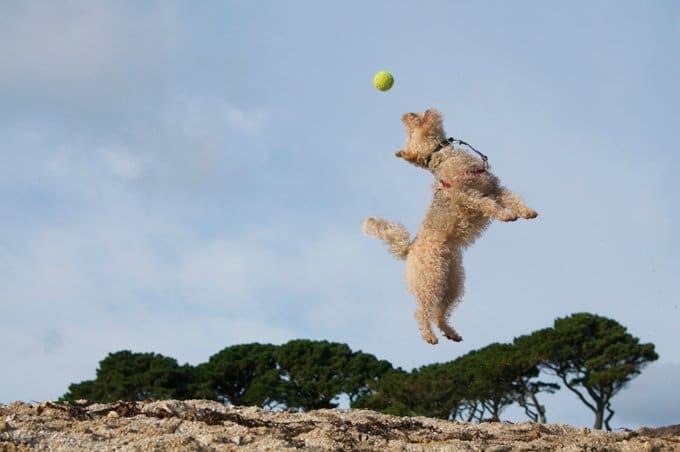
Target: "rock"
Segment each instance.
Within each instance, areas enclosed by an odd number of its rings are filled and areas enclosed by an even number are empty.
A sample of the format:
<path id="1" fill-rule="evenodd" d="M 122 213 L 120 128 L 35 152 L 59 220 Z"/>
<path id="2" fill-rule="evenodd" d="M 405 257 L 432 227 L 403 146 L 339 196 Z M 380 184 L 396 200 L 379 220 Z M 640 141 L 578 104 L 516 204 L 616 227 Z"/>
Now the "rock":
<path id="1" fill-rule="evenodd" d="M 628 452 L 680 450 L 680 426 L 620 432 L 605 432 L 555 424 L 546 425 L 531 423 L 511 424 L 498 422 L 473 424 L 420 417 L 394 417 L 366 410 L 318 410 L 304 413 L 266 410 L 255 407 L 227 407 L 216 402 L 201 400 L 176 401 L 176 399 L 156 402 L 119 402 L 111 404 L 87 404 L 80 401 L 75 405 L 50 403 L 36 404 L 16 403 L 0 406 L 0 411 L 5 417 L 0 422 L 0 452 L 19 450 L 59 451 L 86 450 L 189 451 L 196 450 L 230 451 L 235 449 L 247 451 L 268 450 L 276 451 L 302 449 L 324 451 L 328 450 L 431 451 L 484 451 L 545 450 L 561 451 L 600 450 Z"/>

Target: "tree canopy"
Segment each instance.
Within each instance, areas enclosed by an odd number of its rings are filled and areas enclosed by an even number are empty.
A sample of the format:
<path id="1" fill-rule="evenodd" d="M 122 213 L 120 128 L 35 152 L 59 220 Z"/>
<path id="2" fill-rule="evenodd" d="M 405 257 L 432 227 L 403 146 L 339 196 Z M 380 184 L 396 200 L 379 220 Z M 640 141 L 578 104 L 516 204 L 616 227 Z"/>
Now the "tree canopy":
<path id="1" fill-rule="evenodd" d="M 194 377 L 191 366 L 179 366 L 176 360 L 156 353 L 135 353 L 125 350 L 111 353 L 101 361 L 96 373 L 96 379 L 70 385 L 69 390 L 62 398 L 66 400 L 88 399 L 104 402 L 110 402 L 120 400 L 134 400 L 180 398 L 186 398 L 191 395 L 191 383 Z"/>
<path id="2" fill-rule="evenodd" d="M 472 351 L 450 362 L 426 365 L 409 373 L 399 370 L 384 376 L 370 393 L 359 399 L 354 406 L 375 409 L 393 414 L 426 416 L 470 421 L 499 420 L 503 409 L 514 403 L 519 403 L 533 420 L 545 419 L 544 407 L 537 402 L 537 393 L 557 390 L 557 385 L 535 380 L 539 373 L 536 361 L 524 356 L 522 351 L 511 344 L 494 343 L 481 349 Z"/>
<path id="3" fill-rule="evenodd" d="M 332 343 L 325 341 L 314 341 L 301 339 L 291 341 L 281 346 L 277 351 L 276 356 L 281 369 L 282 402 L 287 406 L 300 408 L 306 410 L 337 407 L 336 399 L 348 387 L 345 370 L 352 357 L 352 351 L 346 344 Z"/>
<path id="4" fill-rule="evenodd" d="M 280 367 L 282 395 L 281 401 L 288 407 L 298 407 L 304 410 L 338 407 L 337 399 L 342 394 L 347 395 L 351 403 L 369 390 L 369 384 L 378 380 L 387 372 L 392 369 L 392 365 L 386 361 L 378 360 L 375 356 L 358 351 L 354 352 L 345 344 L 300 339 L 291 341 L 279 347 L 276 353 L 277 361 Z"/>
<path id="5" fill-rule="evenodd" d="M 266 407 L 272 407 L 277 406 L 281 397 L 280 378 L 281 374 L 275 355 L 277 347 L 269 344 L 252 343 L 230 346 L 210 357 L 208 362 L 200 366 L 205 381 L 202 386 L 210 398 L 235 405 L 254 405 Z"/>
<path id="6" fill-rule="evenodd" d="M 446 419 L 456 419 L 460 402 L 459 388 L 447 375 L 449 366 L 441 364 L 433 364 L 407 373 L 401 369 L 395 369 L 387 373 L 377 382 L 371 386 L 372 390 L 359 397 L 352 405 L 353 408 L 362 408 L 371 409 L 389 414 L 407 416 L 425 416 Z"/>
<path id="7" fill-rule="evenodd" d="M 587 313 L 578 313 L 555 320 L 553 326 L 516 339 L 510 344 L 494 343 L 445 362 L 426 365 L 408 372 L 370 354 L 352 350 L 347 344 L 299 339 L 280 345 L 253 343 L 228 346 L 197 366 L 179 365 L 175 359 L 152 353 L 135 353 L 125 350 L 109 354 L 99 364 L 95 379 L 72 384 L 62 400 L 86 399 L 103 402 L 125 400 L 207 398 L 230 404 L 305 410 L 336 407 L 344 396 L 352 408 L 368 408 L 391 414 L 413 416 L 418 415 L 466 421 L 500 420 L 504 410 L 513 403 L 522 407 L 529 420 L 543 422 L 547 420 L 546 407 L 538 401 L 542 393 L 550 393 L 561 389 L 555 379 L 576 395 L 595 415 L 595 428 L 609 427 L 614 412 L 611 399 L 650 363 L 658 358 L 653 344 L 642 344 L 615 320 Z M 553 381 L 545 381 L 544 376 L 552 377 Z"/>
<path id="8" fill-rule="evenodd" d="M 463 410 L 467 420 L 487 420 L 500 421 L 500 415 L 505 408 L 516 402 L 523 404 L 528 408 L 525 402 L 525 394 L 532 388 L 541 387 L 542 383 L 535 383 L 530 387 L 532 377 L 538 376 L 537 362 L 523 358 L 522 353 L 510 344 L 495 343 L 478 350 L 473 351 L 458 359 L 457 366 L 467 384 L 465 394 Z"/>
<path id="9" fill-rule="evenodd" d="M 603 425 L 610 430 L 609 422 L 614 414 L 610 400 L 635 377 L 639 374 L 645 365 L 659 358 L 652 343 L 640 344 L 638 339 L 627 332 L 626 328 L 614 320 L 589 313 L 577 313 L 570 316 L 556 319 L 552 328 L 548 328 L 537 331 L 530 335 L 516 338 L 515 343 L 531 354 L 540 364 L 541 368 L 558 377 L 595 415 L 594 428 L 601 429 Z"/>

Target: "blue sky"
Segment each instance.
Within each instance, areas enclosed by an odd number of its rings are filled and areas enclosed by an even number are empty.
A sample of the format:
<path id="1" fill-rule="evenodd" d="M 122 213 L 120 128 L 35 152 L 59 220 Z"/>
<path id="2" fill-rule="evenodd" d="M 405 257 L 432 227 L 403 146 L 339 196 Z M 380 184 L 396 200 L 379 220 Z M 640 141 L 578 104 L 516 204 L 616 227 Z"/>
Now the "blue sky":
<path id="1" fill-rule="evenodd" d="M 615 318 L 643 341 L 655 343 L 661 358 L 614 399 L 613 427 L 675 424 L 680 407 L 679 289 L 678 190 L 673 180 L 678 171 L 680 8 L 676 2 L 351 2 L 3 2 L 0 6 L 0 150 L 0 323 L 6 367 L 0 374 L 0 401 L 56 399 L 70 383 L 93 378 L 98 361 L 115 350 L 154 351 L 195 365 L 228 345 L 253 341 L 279 343 L 295 338 L 329 339 L 372 353 L 406 369 L 453 359 L 467 351 L 551 325 L 554 318 L 585 311 Z M 465 255 L 466 295 L 451 320 L 466 341 L 429 346 L 421 340 L 413 316 L 414 302 L 403 286 L 403 262 L 394 261 L 378 241 L 361 235 L 361 219 L 370 215 L 399 221 L 415 232 L 430 200 L 430 175 L 392 156 L 404 141 L 401 114 L 433 107 L 443 112 L 448 134 L 467 140 L 489 156 L 494 172 L 541 214 L 536 220 L 493 225 Z M 592 414 L 565 390 L 545 400 L 549 421 L 591 426 Z M 375 71 L 389 69 L 397 81 L 390 92 L 377 92 L 371 84 Z M 519 421 L 522 413 L 509 410 L 506 416 Z"/>

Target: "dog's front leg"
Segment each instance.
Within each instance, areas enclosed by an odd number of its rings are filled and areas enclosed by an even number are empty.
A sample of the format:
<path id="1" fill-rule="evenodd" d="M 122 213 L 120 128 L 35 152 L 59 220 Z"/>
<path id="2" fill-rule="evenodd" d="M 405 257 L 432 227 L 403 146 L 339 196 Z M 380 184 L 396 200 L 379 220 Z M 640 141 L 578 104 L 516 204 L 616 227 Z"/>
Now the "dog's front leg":
<path id="1" fill-rule="evenodd" d="M 498 197 L 499 202 L 502 206 L 515 212 L 523 218 L 528 219 L 534 218 L 538 216 L 538 213 L 532 209 L 526 206 L 520 196 L 510 190 L 503 188 Z"/>
<path id="2" fill-rule="evenodd" d="M 395 156 L 401 158 L 414 165 L 423 168 L 427 168 L 427 158 L 419 153 L 407 150 L 400 150 L 395 152 Z"/>
<path id="3" fill-rule="evenodd" d="M 485 216 L 498 219 L 502 221 L 514 221 L 518 219 L 517 213 L 507 210 L 494 199 L 486 196 L 482 196 L 479 192 L 462 192 L 460 195 L 464 204 L 483 213 Z"/>

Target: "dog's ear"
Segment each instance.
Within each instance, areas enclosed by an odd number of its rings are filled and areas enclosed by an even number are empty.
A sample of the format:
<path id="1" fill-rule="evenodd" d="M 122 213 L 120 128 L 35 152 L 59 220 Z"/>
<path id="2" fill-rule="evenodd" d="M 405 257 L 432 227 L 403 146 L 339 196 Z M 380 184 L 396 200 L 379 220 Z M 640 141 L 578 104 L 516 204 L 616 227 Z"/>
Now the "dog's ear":
<path id="1" fill-rule="evenodd" d="M 423 122 L 424 123 L 432 124 L 441 122 L 442 117 L 441 115 L 437 110 L 433 109 L 429 109 L 424 112 L 422 123 Z"/>
<path id="2" fill-rule="evenodd" d="M 418 127 L 421 123 L 421 119 L 418 114 L 414 113 L 407 113 L 402 116 L 402 122 L 408 127 L 413 127 L 411 128 Z"/>

